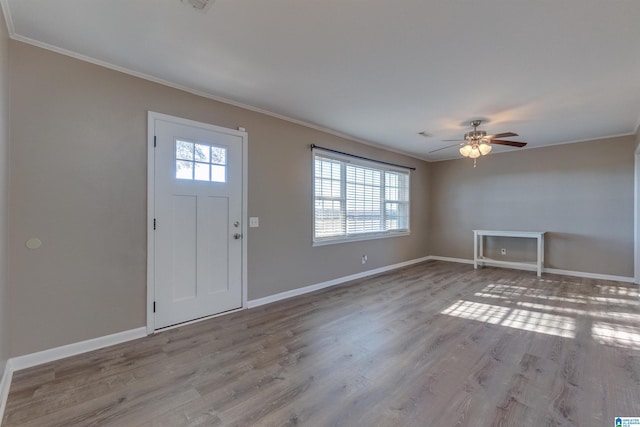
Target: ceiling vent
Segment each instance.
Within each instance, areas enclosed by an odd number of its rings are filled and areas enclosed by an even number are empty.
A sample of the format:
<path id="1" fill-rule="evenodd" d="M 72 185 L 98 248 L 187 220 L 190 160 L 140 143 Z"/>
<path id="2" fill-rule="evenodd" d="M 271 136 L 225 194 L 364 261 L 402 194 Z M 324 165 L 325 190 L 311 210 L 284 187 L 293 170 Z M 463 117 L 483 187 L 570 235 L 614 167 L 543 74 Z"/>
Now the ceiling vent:
<path id="1" fill-rule="evenodd" d="M 216 0 L 181 0 L 181 2 L 187 5 L 190 5 L 191 7 L 204 13 L 205 12 L 210 8 L 215 1 Z"/>

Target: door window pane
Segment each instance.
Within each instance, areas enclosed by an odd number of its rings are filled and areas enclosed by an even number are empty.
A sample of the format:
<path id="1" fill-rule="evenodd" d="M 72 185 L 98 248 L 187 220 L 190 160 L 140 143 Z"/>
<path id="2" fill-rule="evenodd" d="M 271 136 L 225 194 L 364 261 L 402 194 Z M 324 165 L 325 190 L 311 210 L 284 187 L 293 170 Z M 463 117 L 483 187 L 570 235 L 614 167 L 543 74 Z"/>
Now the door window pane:
<path id="1" fill-rule="evenodd" d="M 212 158 L 211 162 L 215 164 L 224 165 L 226 165 L 226 150 L 225 148 L 217 147 L 211 147 L 211 154 Z"/>
<path id="2" fill-rule="evenodd" d="M 176 178 L 181 179 L 189 179 L 189 180 L 193 179 L 193 162 L 188 161 L 176 160 Z"/>
<path id="3" fill-rule="evenodd" d="M 175 151 L 175 178 L 182 179 L 215 182 L 226 182 L 226 148 L 214 146 L 205 143 L 180 140 L 176 140 Z"/>
<path id="4" fill-rule="evenodd" d="M 199 163 L 195 163 L 195 180 L 204 181 L 210 181 L 210 166 L 209 164 Z"/>
<path id="5" fill-rule="evenodd" d="M 211 165 L 211 181 L 214 182 L 226 182 L 226 166 L 215 165 Z"/>
<path id="6" fill-rule="evenodd" d="M 195 144 L 195 159 L 196 161 L 209 163 L 210 161 L 210 151 L 211 147 L 207 145 L 199 144 Z"/>
<path id="7" fill-rule="evenodd" d="M 176 159 L 193 160 L 193 156 L 194 144 L 190 142 L 186 141 L 181 141 L 179 139 L 176 143 Z"/>

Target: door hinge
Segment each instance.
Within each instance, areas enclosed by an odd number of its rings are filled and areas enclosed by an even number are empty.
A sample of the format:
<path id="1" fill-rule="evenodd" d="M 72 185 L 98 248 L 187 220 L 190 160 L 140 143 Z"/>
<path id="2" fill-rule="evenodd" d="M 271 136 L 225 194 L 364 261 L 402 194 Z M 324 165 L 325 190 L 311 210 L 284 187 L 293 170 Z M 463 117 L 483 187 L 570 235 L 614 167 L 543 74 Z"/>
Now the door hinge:
<path id="1" fill-rule="evenodd" d="M 154 135 L 154 147 L 156 147 L 157 143 L 157 136 Z"/>
<path id="2" fill-rule="evenodd" d="M 153 230 L 156 230 L 156 220 L 154 217 L 153 222 Z"/>
<path id="3" fill-rule="evenodd" d="M 153 305 L 153 311 L 155 314 L 156 310 L 156 303 L 154 300 Z"/>

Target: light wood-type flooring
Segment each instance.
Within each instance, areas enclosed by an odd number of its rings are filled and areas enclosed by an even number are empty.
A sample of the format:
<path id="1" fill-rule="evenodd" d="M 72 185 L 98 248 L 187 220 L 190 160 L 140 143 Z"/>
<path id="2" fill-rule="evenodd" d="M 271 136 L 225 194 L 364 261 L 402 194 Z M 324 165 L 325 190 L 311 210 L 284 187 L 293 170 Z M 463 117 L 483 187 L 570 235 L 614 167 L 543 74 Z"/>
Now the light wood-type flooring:
<path id="1" fill-rule="evenodd" d="M 613 426 L 614 416 L 640 416 L 640 308 L 637 285 L 546 274 L 540 279 L 534 273 L 487 267 L 476 272 L 470 265 L 431 261 L 298 297 L 155 334 L 155 335 L 15 373 L 2 426 L 421 426 Z"/>

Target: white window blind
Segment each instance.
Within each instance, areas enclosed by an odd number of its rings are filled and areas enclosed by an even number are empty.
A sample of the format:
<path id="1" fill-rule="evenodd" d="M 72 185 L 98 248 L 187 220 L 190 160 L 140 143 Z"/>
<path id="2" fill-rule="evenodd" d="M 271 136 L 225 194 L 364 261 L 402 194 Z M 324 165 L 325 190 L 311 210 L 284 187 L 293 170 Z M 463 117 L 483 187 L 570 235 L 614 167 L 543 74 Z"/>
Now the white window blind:
<path id="1" fill-rule="evenodd" d="M 320 149 L 314 149 L 314 244 L 393 236 L 409 233 L 409 171 L 402 169 L 331 153 L 326 153 Z"/>

